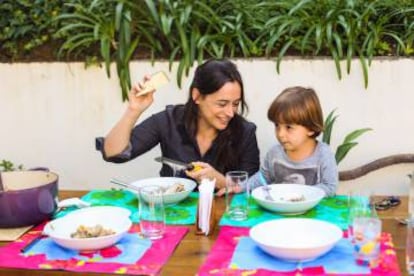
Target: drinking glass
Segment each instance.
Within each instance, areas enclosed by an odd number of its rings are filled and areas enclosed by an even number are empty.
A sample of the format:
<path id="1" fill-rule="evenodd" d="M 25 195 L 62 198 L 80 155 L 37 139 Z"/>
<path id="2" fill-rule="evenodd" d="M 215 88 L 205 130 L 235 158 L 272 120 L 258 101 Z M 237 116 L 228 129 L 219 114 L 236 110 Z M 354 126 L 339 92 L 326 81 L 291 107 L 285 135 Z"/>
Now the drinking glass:
<path id="1" fill-rule="evenodd" d="M 151 186 L 147 186 L 140 188 L 139 193 L 139 210 L 138 217 L 139 215 L 141 233 L 146 237 L 153 240 L 162 238 L 165 231 L 165 213 L 163 199 L 163 191 L 161 187 L 155 185 Z"/>
<path id="2" fill-rule="evenodd" d="M 355 252 L 355 256 L 358 263 L 365 264 L 370 264 L 375 267 L 380 253 L 380 246 L 381 226 L 382 224 L 380 219 L 375 217 L 364 217 L 360 216 L 354 218 L 353 225 L 353 239 Z"/>
<path id="3" fill-rule="evenodd" d="M 358 264 L 366 265 L 370 264 L 372 267 L 376 267 L 380 252 L 380 240 L 382 224 L 376 213 L 374 205 L 369 194 L 364 195 L 358 192 L 357 195 L 351 197 L 350 202 L 350 225 L 351 239 L 355 253 L 355 257 Z"/>
<path id="4" fill-rule="evenodd" d="M 375 209 L 372 209 L 371 201 L 371 197 L 369 193 L 365 193 L 360 191 L 354 192 L 356 191 L 350 191 L 348 194 L 348 232 L 348 237 L 352 243 L 353 241 L 353 222 L 355 217 L 367 217 L 371 216 L 376 216 Z"/>
<path id="5" fill-rule="evenodd" d="M 226 173 L 226 195 L 225 193 L 226 201 L 226 213 L 230 219 L 239 221 L 246 220 L 248 216 L 248 206 L 250 194 L 247 185 L 248 173 L 245 171 L 231 171 Z M 241 190 L 241 186 L 245 188 L 241 200 L 236 201 L 232 202 L 231 194 L 237 191 Z"/>

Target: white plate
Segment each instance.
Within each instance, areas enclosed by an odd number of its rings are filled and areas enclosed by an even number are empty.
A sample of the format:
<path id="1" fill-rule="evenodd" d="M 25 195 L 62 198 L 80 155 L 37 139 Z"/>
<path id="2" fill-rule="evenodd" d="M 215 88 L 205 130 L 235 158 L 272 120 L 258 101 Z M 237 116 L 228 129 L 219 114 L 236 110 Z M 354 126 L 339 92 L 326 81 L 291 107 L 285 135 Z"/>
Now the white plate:
<path id="1" fill-rule="evenodd" d="M 342 238 L 343 232 L 338 226 L 321 220 L 300 218 L 284 218 L 261 223 L 255 226 L 250 229 L 250 236 L 255 243 L 264 251 L 273 256 L 286 261 L 295 262 L 300 262 L 310 261 L 315 259 L 331 250 L 336 243 Z"/>
<path id="2" fill-rule="evenodd" d="M 320 188 L 308 185 L 292 184 L 269 184 L 268 186 L 270 194 L 274 200 L 266 199 L 266 193 L 263 186 L 255 188 L 252 192 L 252 196 L 260 206 L 268 210 L 286 215 L 293 215 L 302 214 L 314 207 L 324 198 L 325 192 Z M 299 201 L 289 201 L 289 198 L 294 196 L 300 197 L 303 196 L 305 200 Z"/>
<path id="3" fill-rule="evenodd" d="M 184 185 L 184 191 L 176 193 L 164 195 L 163 197 L 164 201 L 164 204 L 175 204 L 187 198 L 197 185 L 195 181 L 186 178 L 170 177 L 157 177 L 153 178 L 148 178 L 136 181 L 129 184 L 138 188 L 145 186 L 156 185 L 166 189 L 167 188 L 177 183 L 180 183 Z M 132 190 L 130 191 L 137 193 L 136 191 Z"/>
<path id="4" fill-rule="evenodd" d="M 69 249 L 78 250 L 96 250 L 111 246 L 120 240 L 126 232 L 127 233 L 132 224 L 131 220 L 129 219 L 130 211 L 124 208 L 112 206 L 95 206 L 93 207 L 88 207 L 74 211 L 63 217 L 51 221 L 45 225 L 43 232 L 51 238 L 55 242 L 61 246 Z M 75 232 L 80 225 L 91 227 L 99 224 L 105 228 L 113 230 L 116 234 L 93 238 L 71 238 L 71 234 Z"/>

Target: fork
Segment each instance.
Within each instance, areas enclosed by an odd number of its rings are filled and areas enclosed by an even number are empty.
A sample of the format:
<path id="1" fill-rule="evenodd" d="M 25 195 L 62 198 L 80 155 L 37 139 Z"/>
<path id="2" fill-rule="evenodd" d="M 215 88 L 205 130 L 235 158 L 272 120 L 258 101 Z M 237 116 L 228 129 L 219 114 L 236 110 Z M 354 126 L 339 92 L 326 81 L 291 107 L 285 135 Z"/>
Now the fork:
<path id="1" fill-rule="evenodd" d="M 271 188 L 267 186 L 263 186 L 263 188 L 262 188 L 265 192 L 265 200 L 274 201 L 274 199 L 270 193 L 271 189 Z"/>
<path id="2" fill-rule="evenodd" d="M 265 200 L 274 201 L 274 199 L 270 193 L 271 189 L 268 185 L 267 187 L 267 182 L 263 175 L 261 171 L 259 171 L 259 176 L 260 182 L 263 186 L 262 188 L 265 193 Z"/>

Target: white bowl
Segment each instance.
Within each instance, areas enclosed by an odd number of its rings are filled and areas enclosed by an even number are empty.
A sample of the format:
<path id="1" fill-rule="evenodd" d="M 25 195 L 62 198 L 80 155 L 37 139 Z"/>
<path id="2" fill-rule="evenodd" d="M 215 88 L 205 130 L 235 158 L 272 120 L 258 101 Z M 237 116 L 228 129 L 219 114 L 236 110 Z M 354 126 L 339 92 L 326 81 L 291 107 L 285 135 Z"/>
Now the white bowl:
<path id="1" fill-rule="evenodd" d="M 296 218 L 285 218 L 275 220 L 267 221 L 259 224 L 250 229 L 250 236 L 255 243 L 264 251 L 273 256 L 286 261 L 299 262 L 311 261 L 326 253 L 333 248 L 336 243 L 342 238 L 343 234 L 342 230 L 336 225 L 323 221 L 314 219 Z"/>
<path id="2" fill-rule="evenodd" d="M 96 250 L 111 246 L 120 240 L 123 236 L 130 228 L 132 224 L 131 220 L 129 219 L 130 211 L 124 208 L 112 206 L 95 206 L 81 209 L 74 211 L 63 217 L 48 222 L 45 226 L 43 232 L 51 238 L 55 242 L 61 246 L 69 249 L 78 250 Z M 106 229 L 112 229 L 115 233 L 110 235 L 93 238 L 71 238 L 71 234 L 75 232 L 80 225 L 91 227 L 99 224 Z"/>
<path id="3" fill-rule="evenodd" d="M 170 194 L 163 195 L 164 204 L 175 204 L 187 198 L 197 185 L 195 181 L 186 178 L 170 177 L 157 177 L 153 178 L 148 178 L 136 181 L 129 184 L 138 188 L 146 186 L 155 185 L 159 186 L 165 189 L 177 183 L 180 183 L 184 185 L 184 191 Z M 133 190 L 135 193 L 137 192 Z"/>
<path id="4" fill-rule="evenodd" d="M 252 196 L 260 206 L 268 210 L 286 215 L 295 215 L 304 213 L 318 204 L 325 196 L 325 192 L 320 188 L 308 185 L 292 184 L 271 184 L 267 185 L 270 194 L 273 200 L 267 199 L 266 196 L 266 192 L 264 186 L 257 187 L 252 192 Z M 302 195 L 304 199 L 300 201 L 290 201 L 289 199 L 296 197 L 301 197 Z"/>

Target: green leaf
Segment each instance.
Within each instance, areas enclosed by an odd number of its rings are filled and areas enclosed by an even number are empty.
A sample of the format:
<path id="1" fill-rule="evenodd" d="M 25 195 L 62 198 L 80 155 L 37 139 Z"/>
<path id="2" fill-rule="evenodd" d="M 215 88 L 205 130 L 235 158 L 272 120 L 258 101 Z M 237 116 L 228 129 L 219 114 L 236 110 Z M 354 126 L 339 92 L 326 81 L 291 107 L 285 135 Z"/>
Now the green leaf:
<path id="1" fill-rule="evenodd" d="M 328 144 L 330 144 L 333 127 L 338 116 L 334 114 L 336 110 L 337 109 L 335 109 L 330 112 L 325 120 L 324 125 L 324 129 L 322 135 L 322 141 Z"/>
<path id="2" fill-rule="evenodd" d="M 359 137 L 363 134 L 369 131 L 373 131 L 372 130 L 371 128 L 361 128 L 363 129 L 358 129 L 353 131 L 346 136 L 343 143 L 345 143 L 343 144 L 349 143 L 353 141 Z"/>
<path id="3" fill-rule="evenodd" d="M 331 50 L 331 54 L 333 58 L 335 65 L 337 73 L 339 79 L 340 81 L 342 77 L 340 64 L 340 60 L 336 51 L 333 47 L 329 50 Z"/>
<path id="4" fill-rule="evenodd" d="M 279 55 L 278 55 L 276 67 L 278 73 L 280 74 L 280 64 L 284 55 L 289 48 L 294 42 L 294 40 L 292 39 L 286 43 L 282 48 L 280 51 Z"/>
<path id="5" fill-rule="evenodd" d="M 368 67 L 366 59 L 362 56 L 360 55 L 359 57 L 362 68 L 363 75 L 364 79 L 364 87 L 367 88 L 368 86 Z"/>
<path id="6" fill-rule="evenodd" d="M 101 46 L 101 56 L 104 58 L 106 71 L 108 77 L 110 77 L 110 61 L 111 63 L 110 54 L 110 41 L 107 39 L 102 39 L 100 44 Z"/>
<path id="7" fill-rule="evenodd" d="M 338 165 L 342 160 L 343 160 L 350 150 L 358 144 L 357 142 L 353 142 L 349 143 L 342 144 L 336 148 L 335 158 Z"/>

